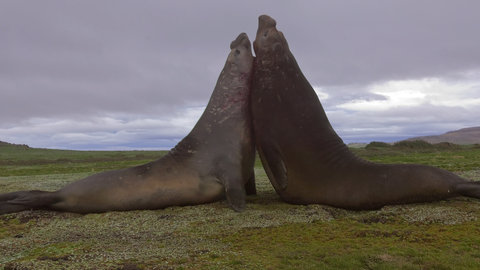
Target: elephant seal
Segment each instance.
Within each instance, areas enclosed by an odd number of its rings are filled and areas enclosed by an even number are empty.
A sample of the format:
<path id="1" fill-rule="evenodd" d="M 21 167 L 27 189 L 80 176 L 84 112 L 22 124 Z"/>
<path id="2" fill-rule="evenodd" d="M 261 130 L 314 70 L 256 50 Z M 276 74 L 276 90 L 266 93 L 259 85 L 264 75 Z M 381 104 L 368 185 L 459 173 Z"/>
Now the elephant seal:
<path id="1" fill-rule="evenodd" d="M 262 163 L 270 180 L 276 191 L 284 201 L 295 204 L 323 204 L 341 208 L 361 210 L 378 209 L 385 205 L 433 201 L 461 195 L 480 198 L 480 185 L 462 178 L 450 172 L 433 167 L 418 165 L 398 165 L 375 164 L 356 157 L 343 142 L 331 126 L 319 100 L 312 87 L 302 73 L 282 33 L 277 30 L 275 20 L 263 14 L 259 19 L 259 24 L 254 45 L 255 57 L 251 94 L 251 105 L 255 142 Z"/>
<path id="2" fill-rule="evenodd" d="M 238 212 L 245 208 L 245 194 L 255 194 L 254 171 L 255 148 L 253 142 L 249 104 L 250 81 L 253 61 L 250 42 L 246 34 L 242 33 L 230 45 L 231 50 L 216 85 L 207 107 L 191 132 L 168 153 L 160 159 L 140 166 L 96 174 L 69 184 L 56 192 L 34 191 L 20 191 L 0 195 L 0 214 L 15 212 L 30 209 L 45 209 L 83 213 L 164 208 L 168 206 L 193 205 L 217 201 L 225 197 L 232 208 Z"/>

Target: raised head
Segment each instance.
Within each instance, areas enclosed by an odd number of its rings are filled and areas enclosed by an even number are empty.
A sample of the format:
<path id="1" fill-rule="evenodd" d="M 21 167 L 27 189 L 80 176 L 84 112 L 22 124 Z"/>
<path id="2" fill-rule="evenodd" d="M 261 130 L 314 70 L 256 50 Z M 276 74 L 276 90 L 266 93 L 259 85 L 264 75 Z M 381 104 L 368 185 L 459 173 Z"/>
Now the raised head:
<path id="1" fill-rule="evenodd" d="M 255 52 L 257 57 L 260 57 L 268 55 L 285 55 L 285 52 L 289 52 L 288 44 L 282 32 L 278 31 L 276 28 L 276 21 L 272 18 L 267 15 L 261 15 L 259 18 L 259 23 L 256 38 L 253 44 Z"/>
<path id="2" fill-rule="evenodd" d="M 231 51 L 227 59 L 227 63 L 231 65 L 231 71 L 235 72 L 246 73 L 250 73 L 252 65 L 253 60 L 253 56 L 252 54 L 250 41 L 246 33 L 241 33 L 235 40 L 231 42 L 230 47 Z"/>

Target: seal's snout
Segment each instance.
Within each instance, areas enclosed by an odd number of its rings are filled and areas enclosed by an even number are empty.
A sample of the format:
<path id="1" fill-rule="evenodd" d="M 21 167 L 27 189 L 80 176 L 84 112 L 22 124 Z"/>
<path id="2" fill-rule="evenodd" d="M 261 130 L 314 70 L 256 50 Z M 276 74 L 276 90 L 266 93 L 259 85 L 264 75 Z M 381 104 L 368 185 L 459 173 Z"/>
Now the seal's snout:
<path id="1" fill-rule="evenodd" d="M 257 31 L 256 38 L 257 39 L 261 38 L 266 39 L 273 36 L 274 37 L 277 35 L 278 31 L 276 28 L 276 21 L 272 18 L 267 15 L 261 15 L 259 18 L 259 22 Z"/>
<path id="2" fill-rule="evenodd" d="M 240 33 L 235 40 L 231 42 L 230 47 L 231 51 L 227 59 L 227 63 L 229 63 L 236 67 L 234 72 L 250 73 L 252 64 L 253 58 L 250 41 L 248 37 L 245 33 Z"/>
<path id="3" fill-rule="evenodd" d="M 276 29 L 276 21 L 268 15 L 262 15 L 258 17 L 259 22 L 255 40 L 253 44 L 254 49 L 257 54 L 262 53 L 261 51 L 267 52 L 268 51 L 278 51 L 278 52 L 282 51 L 282 48 L 287 47 L 286 42 L 281 32 Z"/>
<path id="4" fill-rule="evenodd" d="M 259 17 L 259 22 L 256 36 L 257 40 L 260 37 L 266 38 L 270 35 L 277 31 L 276 30 L 276 22 L 274 19 L 267 15 L 262 15 L 260 16 Z"/>
<path id="5" fill-rule="evenodd" d="M 276 27 L 276 21 L 274 19 L 267 15 L 262 15 L 260 16 L 259 17 L 259 29 L 263 29 L 267 28 Z"/>
<path id="6" fill-rule="evenodd" d="M 230 49 L 233 49 L 238 47 L 239 46 L 243 46 L 247 49 L 250 49 L 250 41 L 246 33 L 240 33 L 237 38 L 233 41 L 232 41 L 230 45 Z"/>

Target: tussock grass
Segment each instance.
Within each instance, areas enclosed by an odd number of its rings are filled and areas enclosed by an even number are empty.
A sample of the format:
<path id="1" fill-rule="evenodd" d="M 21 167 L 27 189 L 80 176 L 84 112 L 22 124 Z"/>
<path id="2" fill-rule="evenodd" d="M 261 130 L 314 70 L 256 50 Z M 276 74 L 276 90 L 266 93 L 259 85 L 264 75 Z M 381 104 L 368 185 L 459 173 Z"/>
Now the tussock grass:
<path id="1" fill-rule="evenodd" d="M 0 216 L 0 269 L 342 269 L 475 269 L 480 267 L 480 200 L 459 198 L 434 203 L 390 206 L 377 211 L 350 211 L 319 205 L 292 205 L 281 202 L 271 186 L 262 168 L 257 161 L 256 169 L 258 196 L 248 196 L 246 212 L 235 213 L 223 202 L 195 206 L 175 207 L 152 211 L 115 212 L 85 215 L 44 211 L 30 211 Z M 20 155 L 7 157 L 18 166 L 29 168 L 21 171 L 8 170 L 7 176 L 0 177 L 0 192 L 28 189 L 55 190 L 67 183 L 104 169 L 114 169 L 119 166 L 146 163 L 146 158 L 135 158 L 136 152 L 112 152 L 68 153 L 69 157 L 59 156 L 52 150 L 36 150 L 34 158 Z M 355 149 L 356 154 L 371 160 L 390 163 L 415 162 L 450 168 L 468 178 L 480 181 L 480 149 L 470 148 L 442 151 L 419 152 L 388 149 L 381 150 Z M 55 162 L 60 158 L 74 160 L 81 165 L 79 171 L 68 172 L 69 163 Z M 31 160 L 51 160 L 50 167 L 36 163 Z M 144 153 L 154 159 L 163 153 Z M 10 166 L 0 164 L 0 170 Z"/>

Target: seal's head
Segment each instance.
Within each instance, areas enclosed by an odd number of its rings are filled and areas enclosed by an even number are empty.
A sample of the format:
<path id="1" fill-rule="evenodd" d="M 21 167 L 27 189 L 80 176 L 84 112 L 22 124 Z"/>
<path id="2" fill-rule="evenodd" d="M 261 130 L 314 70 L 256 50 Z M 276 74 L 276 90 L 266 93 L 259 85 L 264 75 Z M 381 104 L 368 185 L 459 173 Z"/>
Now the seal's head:
<path id="1" fill-rule="evenodd" d="M 259 18 L 259 23 L 256 38 L 253 44 L 255 52 L 257 57 L 272 56 L 282 56 L 288 55 L 289 50 L 287 42 L 282 32 L 278 31 L 276 28 L 276 21 L 272 18 L 267 15 L 261 15 Z"/>
<path id="2" fill-rule="evenodd" d="M 246 33 L 241 33 L 235 40 L 231 42 L 230 47 L 231 51 L 227 59 L 227 63 L 231 65 L 231 71 L 242 73 L 250 73 L 252 67 L 253 57 L 251 49 L 250 41 Z"/>

